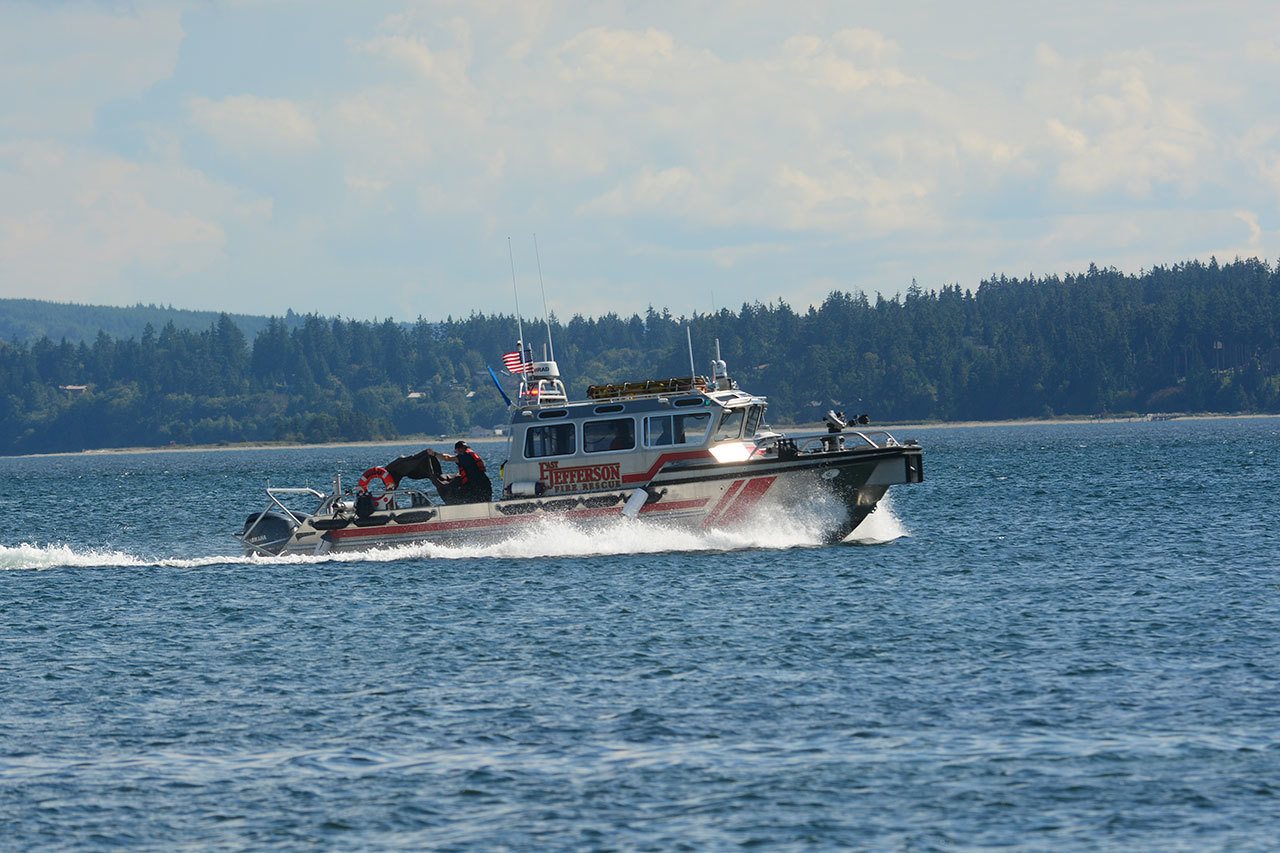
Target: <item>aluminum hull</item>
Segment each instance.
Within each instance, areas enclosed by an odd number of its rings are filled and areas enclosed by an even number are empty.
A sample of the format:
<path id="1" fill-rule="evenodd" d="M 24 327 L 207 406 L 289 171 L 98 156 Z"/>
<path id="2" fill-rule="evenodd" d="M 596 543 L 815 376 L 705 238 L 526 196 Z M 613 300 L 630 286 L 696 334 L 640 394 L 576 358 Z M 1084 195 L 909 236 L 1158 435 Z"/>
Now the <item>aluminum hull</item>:
<path id="1" fill-rule="evenodd" d="M 763 513 L 786 515 L 821 504 L 826 510 L 819 521 L 822 538 L 827 542 L 843 540 L 875 507 L 891 485 L 922 482 L 924 467 L 918 445 L 892 445 L 800 454 L 789 458 L 764 457 L 733 463 L 699 462 L 661 471 L 646 482 L 608 490 L 505 500 L 487 503 L 436 506 L 375 512 L 361 519 L 340 513 L 294 516 L 286 521 L 290 528 L 274 541 L 249 542 L 242 539 L 251 553 L 318 554 L 394 547 L 418 543 L 451 545 L 493 542 L 517 536 L 540 522 L 553 518 L 584 526 L 620 519 L 631 500 L 629 513 L 642 521 L 683 528 L 731 528 L 755 522 Z"/>

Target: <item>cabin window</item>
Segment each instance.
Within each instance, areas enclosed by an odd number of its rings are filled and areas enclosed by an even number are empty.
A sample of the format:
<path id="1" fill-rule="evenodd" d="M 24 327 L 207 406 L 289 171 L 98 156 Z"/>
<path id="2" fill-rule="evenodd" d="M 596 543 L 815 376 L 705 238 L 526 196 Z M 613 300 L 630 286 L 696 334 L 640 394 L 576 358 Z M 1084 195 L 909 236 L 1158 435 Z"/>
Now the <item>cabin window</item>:
<path id="1" fill-rule="evenodd" d="M 742 431 L 745 412 L 745 408 L 741 407 L 725 410 L 712 438 L 713 441 L 719 441 L 735 439 L 739 437 Z"/>
<path id="2" fill-rule="evenodd" d="M 744 434 L 747 438 L 751 438 L 756 434 L 763 416 L 764 408 L 761 406 L 752 406 L 748 412 Z"/>
<path id="3" fill-rule="evenodd" d="M 583 430 L 584 450 L 589 453 L 602 452 L 614 450 L 629 450 L 635 448 L 635 421 L 629 417 L 605 420 L 591 421 L 584 424 Z"/>
<path id="4" fill-rule="evenodd" d="M 645 444 L 650 447 L 654 447 L 701 443 L 710 421 L 710 412 L 700 412 L 692 414 L 652 416 L 645 419 Z"/>
<path id="5" fill-rule="evenodd" d="M 575 425 L 571 423 L 533 426 L 526 431 L 524 452 L 525 458 L 529 459 L 568 455 L 575 453 Z"/>

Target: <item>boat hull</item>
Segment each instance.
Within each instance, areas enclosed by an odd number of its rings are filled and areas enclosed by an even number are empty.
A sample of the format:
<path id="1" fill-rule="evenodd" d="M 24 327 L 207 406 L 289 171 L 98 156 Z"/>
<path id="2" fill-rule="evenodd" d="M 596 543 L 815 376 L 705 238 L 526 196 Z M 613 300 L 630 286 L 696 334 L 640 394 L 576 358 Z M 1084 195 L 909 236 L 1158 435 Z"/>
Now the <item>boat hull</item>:
<path id="1" fill-rule="evenodd" d="M 530 526 L 554 518 L 585 527 L 630 516 L 649 522 L 678 528 L 731 529 L 755 523 L 763 516 L 782 516 L 822 509 L 815 522 L 825 542 L 843 540 L 872 511 L 891 485 L 923 481 L 921 448 L 911 444 L 802 454 L 789 458 L 754 458 L 737 463 L 697 462 L 663 470 L 649 481 L 614 490 L 504 500 L 490 503 L 437 506 L 375 512 L 363 518 L 313 515 L 303 517 L 284 541 L 274 540 L 269 550 L 251 546 L 253 553 L 318 554 L 385 548 L 420 543 L 449 545 L 487 543 L 522 535 Z"/>

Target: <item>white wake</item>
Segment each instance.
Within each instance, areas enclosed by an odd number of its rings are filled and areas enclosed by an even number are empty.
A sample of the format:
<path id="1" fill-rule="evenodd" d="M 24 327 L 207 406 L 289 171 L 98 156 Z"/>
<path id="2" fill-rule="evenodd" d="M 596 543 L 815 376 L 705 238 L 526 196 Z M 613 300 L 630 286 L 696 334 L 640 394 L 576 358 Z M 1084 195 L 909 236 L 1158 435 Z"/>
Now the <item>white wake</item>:
<path id="1" fill-rule="evenodd" d="M 780 515 L 760 512 L 741 526 L 728 530 L 696 530 L 671 528 L 648 521 L 621 518 L 607 522 L 593 521 L 590 526 L 579 526 L 565 519 L 551 519 L 527 526 L 507 540 L 471 545 L 445 545 L 422 543 L 368 551 L 321 555 L 247 556 L 236 554 L 153 558 L 113 549 L 80 548 L 63 544 L 25 544 L 0 547 L 0 570 L 35 570 L 90 567 L 107 568 L 193 568 L 220 565 L 272 565 L 387 562 L 410 559 L 534 559 L 684 552 L 723 552 L 750 549 L 781 549 L 820 546 L 823 523 L 820 512 Z M 886 500 L 844 541 L 854 544 L 882 544 L 908 534 Z"/>
<path id="2" fill-rule="evenodd" d="M 45 545 L 25 543 L 15 546 L 0 546 L 0 570 L 38 570 L 60 568 L 103 568 L 124 567 L 137 568 L 160 567 L 189 568 L 202 566 L 246 562 L 251 562 L 251 558 L 232 556 L 213 556 L 197 558 L 170 558 L 150 559 L 119 550 L 74 547 L 63 544 L 51 544 Z"/>
<path id="3" fill-rule="evenodd" d="M 878 504 L 876 508 L 844 541 L 851 544 L 884 544 L 909 535 L 909 531 L 901 520 L 897 517 L 892 508 L 891 495 L 886 494 Z"/>

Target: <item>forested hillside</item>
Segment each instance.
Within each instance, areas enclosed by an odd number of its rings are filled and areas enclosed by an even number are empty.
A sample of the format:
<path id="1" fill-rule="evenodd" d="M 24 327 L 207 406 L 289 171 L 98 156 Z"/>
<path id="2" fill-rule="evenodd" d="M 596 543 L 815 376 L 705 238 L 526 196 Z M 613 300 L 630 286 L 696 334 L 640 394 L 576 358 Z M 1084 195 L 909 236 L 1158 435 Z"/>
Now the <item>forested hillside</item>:
<path id="1" fill-rule="evenodd" d="M 51 302 L 31 299 L 0 299 L 0 340 L 7 341 L 33 342 L 43 337 L 56 341 L 66 340 L 74 344 L 94 341 L 100 331 L 114 338 L 140 337 L 148 323 L 156 330 L 172 322 L 176 328 L 197 331 L 206 329 L 219 318 L 219 312 L 176 309 L 171 306 L 143 305 L 124 307 Z M 253 338 L 268 324 L 267 316 L 230 315 L 244 333 Z M 298 325 L 302 318 L 291 313 L 282 320 L 290 327 Z"/>
<path id="2" fill-rule="evenodd" d="M 773 422 L 815 421 L 829 406 L 889 419 L 991 419 L 1151 411 L 1280 412 L 1280 272 L 1260 260 L 1189 263 L 1132 275 L 1097 268 L 1067 278 L 985 280 L 975 292 L 952 286 L 929 292 L 913 286 L 902 298 L 870 298 L 860 293 L 833 292 L 821 306 L 798 313 L 782 301 L 690 318 L 700 372 L 706 372 L 714 337 L 742 386 L 770 397 Z M 360 440 L 456 431 L 503 422 L 506 412 L 484 369 L 513 345 L 515 318 L 475 314 L 465 318 L 405 325 L 304 317 L 295 326 L 274 318 L 251 338 L 226 314 L 198 332 L 171 324 L 125 339 L 101 332 L 90 341 L 52 340 L 0 343 L 0 454 L 121 446 L 220 442 Z M 684 320 L 651 308 L 644 316 L 574 317 L 564 324 L 553 320 L 556 356 L 575 397 L 592 383 L 688 373 Z M 530 338 L 542 336 L 538 320 L 524 320 Z"/>

